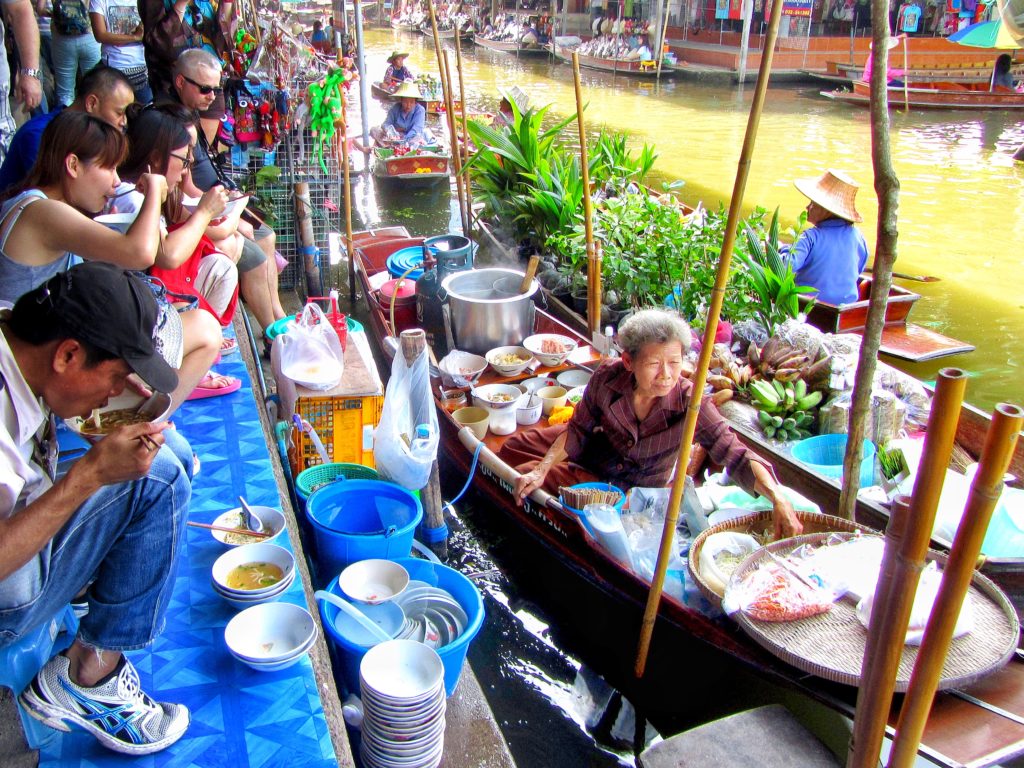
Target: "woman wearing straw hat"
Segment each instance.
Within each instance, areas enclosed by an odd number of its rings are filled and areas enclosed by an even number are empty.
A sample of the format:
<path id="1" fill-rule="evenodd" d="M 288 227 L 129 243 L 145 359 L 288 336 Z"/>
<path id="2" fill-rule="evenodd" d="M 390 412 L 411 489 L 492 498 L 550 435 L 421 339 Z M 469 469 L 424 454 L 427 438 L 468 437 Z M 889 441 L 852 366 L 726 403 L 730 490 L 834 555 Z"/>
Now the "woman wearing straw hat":
<path id="1" fill-rule="evenodd" d="M 415 79 L 412 73 L 405 65 L 405 60 L 410 56 L 408 52 L 395 51 L 386 59 L 389 65 L 385 72 L 382 84 L 385 89 L 390 90 L 404 82 L 411 82 Z"/>
<path id="2" fill-rule="evenodd" d="M 370 130 L 371 137 L 379 144 L 402 144 L 411 148 L 428 142 L 430 138 L 425 127 L 425 107 L 417 101 L 421 98 L 419 87 L 408 81 L 401 84 L 394 94 L 398 101 L 390 109 L 385 120 L 381 125 Z M 360 147 L 367 154 L 372 147 Z"/>
<path id="3" fill-rule="evenodd" d="M 807 220 L 815 226 L 804 231 L 789 252 L 789 261 L 796 274 L 797 285 L 815 287 L 819 301 L 837 305 L 858 300 L 858 279 L 866 264 L 868 253 L 864 236 L 852 225 L 863 220 L 854 206 L 858 185 L 841 171 L 829 170 L 816 179 L 801 179 L 794 182 L 797 189 L 810 200 L 807 209 Z"/>

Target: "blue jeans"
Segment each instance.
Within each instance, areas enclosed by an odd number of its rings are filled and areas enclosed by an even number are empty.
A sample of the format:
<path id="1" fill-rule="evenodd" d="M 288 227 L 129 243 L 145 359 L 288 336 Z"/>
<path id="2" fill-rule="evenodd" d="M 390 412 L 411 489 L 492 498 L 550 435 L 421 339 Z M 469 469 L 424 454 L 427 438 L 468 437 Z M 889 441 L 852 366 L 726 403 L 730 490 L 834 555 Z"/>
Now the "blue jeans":
<path id="1" fill-rule="evenodd" d="M 51 36 L 51 48 L 53 63 L 57 104 L 68 106 L 74 101 L 76 89 L 78 72 L 86 73 L 99 63 L 102 48 L 90 32 L 74 36 L 65 36 L 53 30 Z"/>
<path id="2" fill-rule="evenodd" d="M 163 631 L 165 613 L 172 593 L 179 544 L 183 539 L 191 490 L 192 452 L 186 440 L 174 430 L 165 431 L 166 445 L 157 453 L 148 475 L 140 480 L 104 487 L 83 504 L 37 557 L 38 568 L 27 567 L 39 575 L 39 586 L 32 598 L 19 605 L 11 605 L 5 591 L 25 568 L 0 583 L 0 647 L 7 645 L 50 618 L 93 580 L 86 593 L 90 612 L 80 621 L 79 638 L 89 645 L 106 650 L 127 651 L 145 647 Z"/>

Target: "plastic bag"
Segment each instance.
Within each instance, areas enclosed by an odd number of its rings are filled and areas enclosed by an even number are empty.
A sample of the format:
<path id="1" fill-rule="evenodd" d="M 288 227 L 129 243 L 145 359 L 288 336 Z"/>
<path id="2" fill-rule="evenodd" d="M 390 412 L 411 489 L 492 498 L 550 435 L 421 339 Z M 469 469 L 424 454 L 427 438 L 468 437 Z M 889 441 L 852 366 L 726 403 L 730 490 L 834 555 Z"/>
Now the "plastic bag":
<path id="1" fill-rule="evenodd" d="M 802 581 L 787 568 L 774 562 L 767 562 L 738 580 L 734 578 L 730 581 L 723 600 L 723 608 L 729 615 L 739 611 L 754 619 L 770 622 L 794 621 L 830 611 L 835 596 L 827 590 L 812 587 Z"/>
<path id="2" fill-rule="evenodd" d="M 281 373 L 290 380 L 309 389 L 322 390 L 332 389 L 340 383 L 343 372 L 343 353 L 338 336 L 319 307 L 308 303 L 293 325 L 281 336 Z"/>
<path id="3" fill-rule="evenodd" d="M 701 548 L 699 559 L 700 574 L 711 589 L 721 596 L 724 592 L 732 573 L 746 556 L 762 546 L 753 536 L 735 531 L 724 531 L 707 537 Z"/>
<path id="4" fill-rule="evenodd" d="M 920 646 L 943 577 L 934 561 L 928 564 L 922 572 L 915 596 L 905 640 L 906 645 Z M 969 633 L 973 628 L 973 605 L 970 594 L 968 593 L 960 610 L 952 637 L 956 638 Z M 873 593 L 864 597 L 857 605 L 857 617 L 866 629 L 869 625 L 875 595 Z"/>
<path id="5" fill-rule="evenodd" d="M 374 457 L 376 468 L 382 479 L 390 480 L 410 490 L 419 490 L 426 486 L 432 465 L 436 458 L 439 439 L 439 426 L 430 387 L 428 359 L 425 348 L 410 366 L 399 348 L 395 356 L 385 396 L 381 419 L 374 435 Z"/>

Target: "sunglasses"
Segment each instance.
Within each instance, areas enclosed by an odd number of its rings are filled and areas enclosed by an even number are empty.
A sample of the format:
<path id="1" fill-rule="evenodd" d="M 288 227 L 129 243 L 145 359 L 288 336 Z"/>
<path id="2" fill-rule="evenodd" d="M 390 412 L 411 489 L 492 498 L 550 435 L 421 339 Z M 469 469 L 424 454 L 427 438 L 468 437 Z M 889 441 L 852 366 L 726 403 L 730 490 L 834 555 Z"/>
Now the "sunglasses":
<path id="1" fill-rule="evenodd" d="M 173 153 L 170 153 L 170 157 L 178 159 L 182 162 L 183 168 L 185 170 L 189 169 L 193 163 L 193 158 L 188 155 L 181 155 Z"/>
<path id="2" fill-rule="evenodd" d="M 185 75 L 182 75 L 183 79 L 192 85 L 203 95 L 208 95 L 212 93 L 220 93 L 223 89 L 219 86 L 211 86 L 199 83 Z"/>

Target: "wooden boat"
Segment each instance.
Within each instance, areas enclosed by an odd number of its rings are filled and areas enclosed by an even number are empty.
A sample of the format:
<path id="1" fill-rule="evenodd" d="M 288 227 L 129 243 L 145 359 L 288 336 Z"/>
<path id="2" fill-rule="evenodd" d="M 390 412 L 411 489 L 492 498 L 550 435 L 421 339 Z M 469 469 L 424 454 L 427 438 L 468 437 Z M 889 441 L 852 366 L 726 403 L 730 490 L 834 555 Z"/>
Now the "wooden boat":
<path id="1" fill-rule="evenodd" d="M 610 58 L 593 56 L 581 54 L 579 58 L 580 67 L 636 77 L 657 77 L 657 61 L 641 61 L 633 59 Z M 553 47 L 554 57 L 571 64 L 574 49 L 554 44 Z M 670 70 L 662 68 L 662 76 L 668 74 Z"/>
<path id="2" fill-rule="evenodd" d="M 882 354 L 911 362 L 923 362 L 947 356 L 974 351 L 973 345 L 949 337 L 927 328 L 907 322 L 908 314 L 921 295 L 897 285 L 891 285 L 886 305 L 885 324 L 879 349 Z M 808 313 L 807 319 L 810 324 L 828 333 L 851 333 L 862 334 L 866 326 L 870 292 L 873 282 L 869 276 L 863 275 L 859 286 L 860 296 L 858 301 L 843 305 L 834 305 L 819 301 L 815 301 Z"/>
<path id="3" fill-rule="evenodd" d="M 1024 94 L 1013 91 L 989 92 L 987 83 L 920 82 L 910 84 L 905 90 L 903 86 L 888 86 L 889 108 L 899 108 L 905 104 L 917 108 L 971 110 L 1001 110 L 1024 109 Z M 825 97 L 833 100 L 866 106 L 870 104 L 870 87 L 868 83 L 860 80 L 854 81 L 852 91 L 839 90 L 819 92 Z"/>
<path id="4" fill-rule="evenodd" d="M 912 68 L 906 71 L 905 76 L 908 81 L 914 83 L 944 82 L 961 83 L 983 83 L 987 85 L 990 81 L 992 70 L 992 62 L 978 62 L 973 65 L 966 64 L 954 67 L 930 67 Z M 800 72 L 812 78 L 849 86 L 855 81 L 863 80 L 864 64 L 851 64 L 846 62 L 828 61 L 824 70 L 816 69 L 801 69 Z M 1016 78 L 1024 74 L 1024 70 L 1016 67 L 1011 70 Z M 899 66 L 899 56 L 893 66 Z"/>
<path id="5" fill-rule="evenodd" d="M 527 45 L 515 40 L 494 40 L 482 37 L 478 35 L 474 39 L 475 44 L 479 46 L 493 51 L 521 56 L 530 56 L 534 57 L 551 55 L 547 47 L 539 45 Z"/>
<path id="6" fill-rule="evenodd" d="M 709 618 L 668 593 L 661 600 L 647 674 L 637 682 L 630 673 L 631 657 L 648 588 L 647 583 L 603 552 L 574 516 L 553 497 L 538 491 L 518 507 L 510 495 L 516 472 L 496 455 L 505 438 L 488 434 L 482 446 L 468 428 L 462 428 L 438 403 L 442 445 L 442 470 L 460 485 L 479 461 L 473 484 L 489 526 L 500 526 L 501 536 L 513 537 L 519 562 L 529 561 L 529 573 L 553 561 L 573 583 L 541 592 L 570 622 L 568 631 L 584 634 L 620 665 L 608 673 L 610 681 L 630 696 L 653 722 L 684 713 L 707 720 L 720 712 L 713 695 L 724 691 L 733 704 L 742 689 L 736 687 L 736 675 L 751 673 L 786 686 L 848 716 L 853 712 L 855 689 L 805 675 L 762 650 L 730 621 Z M 925 733 L 922 750 L 936 764 L 948 766 L 987 765 L 1024 753 L 1024 727 L 985 706 L 990 702 L 1018 717 L 1024 715 L 1024 663 L 1016 660 L 962 692 L 975 701 L 950 693 L 939 693 L 934 704 L 932 721 Z M 369 328 L 384 352 L 395 349 L 386 307 L 379 302 L 377 288 L 389 278 L 384 265 L 389 253 L 423 240 L 403 236 L 401 228 L 356 234 L 355 269 L 370 308 Z M 572 361 L 591 366 L 599 360 L 580 335 L 539 309 L 535 313 L 534 331 L 560 333 L 580 340 Z M 601 610 L 580 614 L 581 590 L 601 596 Z M 679 685 L 701 691 L 700 697 L 679 696 Z M 543 368 L 538 374 L 558 371 Z"/>
<path id="7" fill-rule="evenodd" d="M 442 28 L 439 23 L 438 32 L 438 38 L 442 40 L 454 40 L 457 32 L 455 27 Z M 459 31 L 460 40 L 469 42 L 474 40 L 474 32 L 470 27 Z M 433 38 L 433 31 L 429 22 L 425 22 L 419 26 L 417 31 L 428 37 Z"/>
<path id="8" fill-rule="evenodd" d="M 424 94 L 421 87 L 421 93 L 424 97 L 417 101 L 425 106 L 428 115 L 437 115 L 442 111 L 443 99 L 437 93 Z M 371 83 L 371 92 L 372 96 L 382 101 L 389 102 L 396 102 L 393 92 L 384 87 L 380 81 Z"/>
<path id="9" fill-rule="evenodd" d="M 396 30 L 404 32 L 417 33 L 420 28 L 419 24 L 400 20 L 396 17 L 391 20 L 391 27 Z"/>
<path id="10" fill-rule="evenodd" d="M 373 150 L 371 165 L 371 171 L 378 180 L 386 182 L 401 182 L 406 185 L 419 186 L 427 186 L 447 182 L 450 176 L 451 155 L 439 146 L 424 146 L 398 156 L 392 148 L 378 147 Z"/>

